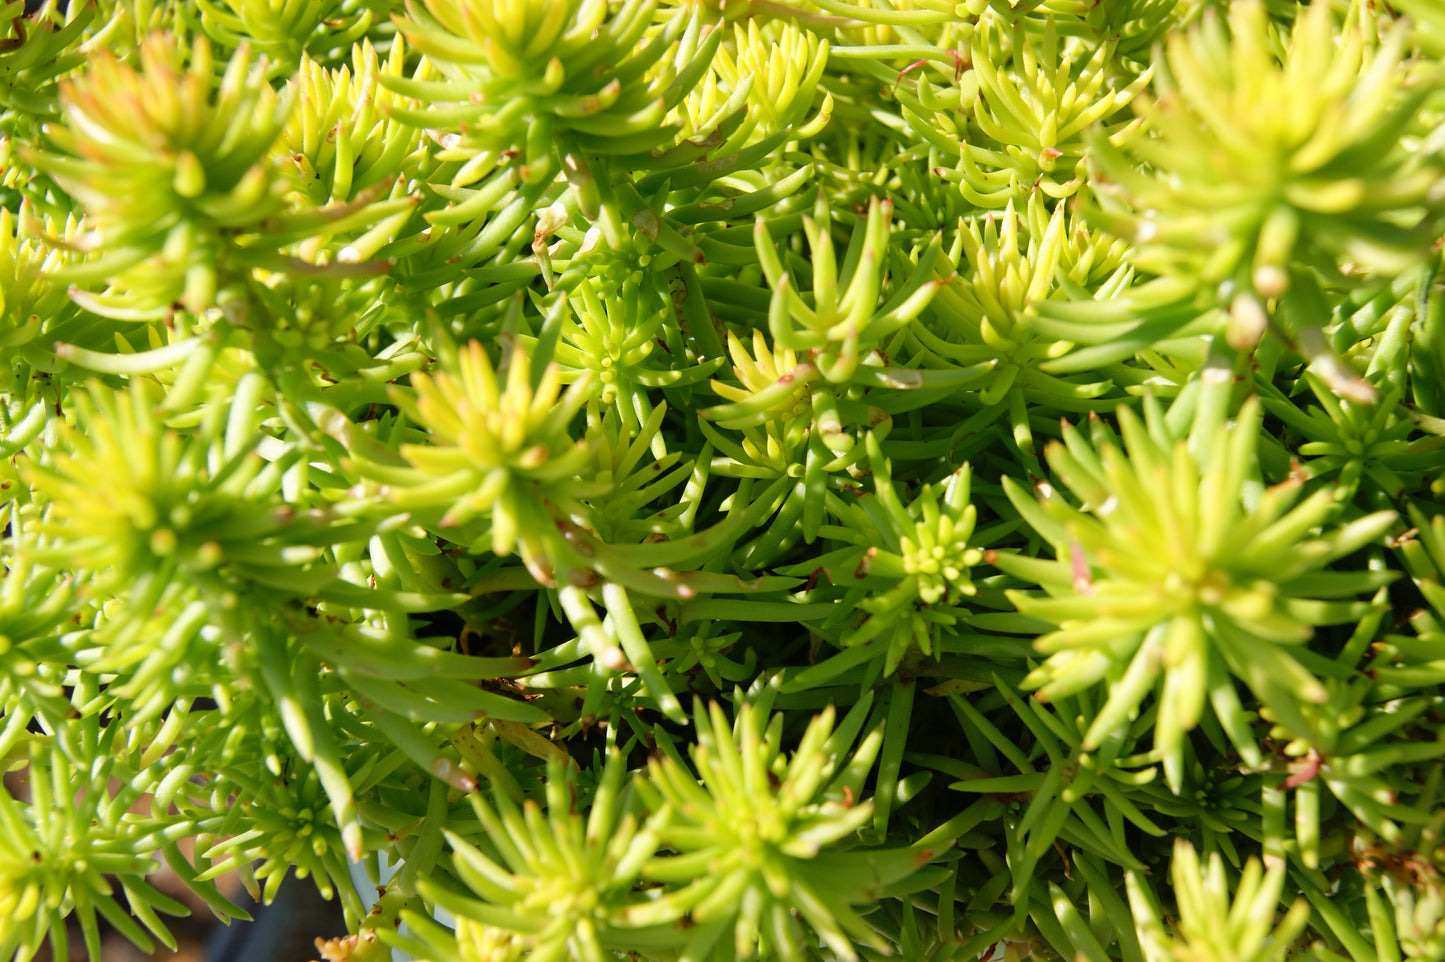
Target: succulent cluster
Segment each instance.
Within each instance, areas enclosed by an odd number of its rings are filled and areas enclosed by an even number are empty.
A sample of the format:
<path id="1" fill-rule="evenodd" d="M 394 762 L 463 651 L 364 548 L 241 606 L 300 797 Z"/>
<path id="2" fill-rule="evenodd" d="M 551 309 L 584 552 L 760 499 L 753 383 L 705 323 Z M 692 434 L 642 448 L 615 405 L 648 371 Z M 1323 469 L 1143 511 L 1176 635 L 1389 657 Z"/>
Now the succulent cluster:
<path id="1" fill-rule="evenodd" d="M 317 948 L 328 959 L 379 960 L 394 948 L 433 962 L 1082 959 L 1092 962 L 1445 960 L 1445 15 L 1434 0 L 964 0 L 109 0 L 0 3 L 0 957 L 66 956 L 75 930 L 96 959 L 103 925 L 150 949 L 182 907 L 147 881 L 164 863 L 224 920 L 245 916 L 215 885 L 232 871 L 263 901 L 294 871 L 343 904 L 353 935 Z M 369 911 L 361 872 L 384 888 Z"/>

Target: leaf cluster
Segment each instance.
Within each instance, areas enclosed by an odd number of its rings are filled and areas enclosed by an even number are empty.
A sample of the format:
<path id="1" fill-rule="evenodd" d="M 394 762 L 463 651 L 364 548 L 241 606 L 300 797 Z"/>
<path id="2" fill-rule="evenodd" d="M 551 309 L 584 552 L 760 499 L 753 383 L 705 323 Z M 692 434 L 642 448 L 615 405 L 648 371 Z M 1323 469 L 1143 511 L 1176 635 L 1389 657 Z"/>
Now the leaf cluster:
<path id="1" fill-rule="evenodd" d="M 354 934 L 318 948 L 328 960 L 380 958 L 393 947 L 440 962 L 1053 958 L 1158 961 L 1445 959 L 1445 282 L 1439 274 L 1445 210 L 1445 19 L 1433 3 L 1005 0 L 117 0 L 25 7 L 0 3 L 0 789 L 0 955 L 65 954 L 73 916 L 94 959 L 102 921 L 149 949 L 183 908 L 151 885 L 162 862 L 225 919 L 245 917 L 215 886 L 230 871 L 266 901 L 292 870 L 342 902 Z M 384 891 L 370 909 L 354 879 L 368 874 Z"/>

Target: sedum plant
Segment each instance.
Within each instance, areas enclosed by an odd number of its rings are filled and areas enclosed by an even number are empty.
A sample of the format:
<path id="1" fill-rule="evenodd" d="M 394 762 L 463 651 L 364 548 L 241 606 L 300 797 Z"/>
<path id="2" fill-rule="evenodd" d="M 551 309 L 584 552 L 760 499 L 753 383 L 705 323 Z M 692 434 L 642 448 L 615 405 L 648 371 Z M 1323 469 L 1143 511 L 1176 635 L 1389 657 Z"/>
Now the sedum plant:
<path id="1" fill-rule="evenodd" d="M 104 929 L 153 950 L 183 907 L 153 884 L 164 865 L 226 922 L 246 917 L 215 885 L 232 871 L 264 903 L 292 872 L 342 904 L 352 934 L 316 947 L 329 962 L 405 955 L 434 962 L 1083 959 L 1093 962 L 1445 959 L 1445 232 L 1445 14 L 1431 1 L 1145 0 L 1091 4 L 1066 0 L 109 0 L 9 3 L 0 19 L 0 955 L 98 953 Z"/>

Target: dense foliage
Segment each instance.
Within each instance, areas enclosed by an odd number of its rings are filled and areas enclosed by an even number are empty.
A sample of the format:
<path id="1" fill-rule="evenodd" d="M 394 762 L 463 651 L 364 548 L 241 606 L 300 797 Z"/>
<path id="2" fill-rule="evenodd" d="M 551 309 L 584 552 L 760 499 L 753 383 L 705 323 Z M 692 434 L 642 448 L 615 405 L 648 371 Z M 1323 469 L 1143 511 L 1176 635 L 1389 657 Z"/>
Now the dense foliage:
<path id="1" fill-rule="evenodd" d="M 1431 0 L 104 0 L 39 6 L 0 1 L 0 759 L 0 955 L 27 961 L 48 939 L 62 960 L 75 919 L 94 959 L 102 918 L 144 947 L 171 940 L 162 916 L 184 910 L 146 881 L 165 862 L 225 919 L 240 915 L 213 883 L 231 871 L 268 899 L 291 868 L 344 902 L 354 936 L 319 947 L 328 959 L 377 960 L 393 947 L 434 962 L 1055 958 L 1090 960 L 1445 960 L 1445 277 L 1445 4 Z M 347 866 L 401 865 L 369 914 Z"/>

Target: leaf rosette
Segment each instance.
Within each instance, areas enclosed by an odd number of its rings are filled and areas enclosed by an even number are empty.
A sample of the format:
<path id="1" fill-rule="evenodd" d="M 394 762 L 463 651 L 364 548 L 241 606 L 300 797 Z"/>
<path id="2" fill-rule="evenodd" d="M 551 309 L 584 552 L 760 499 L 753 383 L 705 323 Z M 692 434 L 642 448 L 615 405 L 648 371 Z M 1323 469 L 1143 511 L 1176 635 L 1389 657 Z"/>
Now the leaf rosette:
<path id="1" fill-rule="evenodd" d="M 1004 478 L 1005 493 L 1027 522 L 1052 544 L 1059 560 L 1051 563 L 991 551 L 987 558 L 1002 570 L 1045 587 L 1045 594 L 1009 592 L 1020 612 L 1059 627 L 1035 643 L 1048 659 L 1026 680 L 1051 700 L 1107 681 L 1111 693 L 1085 734 L 1088 749 L 1129 723 L 1150 691 L 1160 684 L 1154 746 L 1176 791 L 1183 774 L 1182 737 L 1199 723 L 1207 702 L 1235 747 L 1251 765 L 1260 757 L 1231 677 L 1239 677 L 1287 729 L 1304 734 L 1311 730 L 1300 703 L 1323 703 L 1327 689 L 1303 663 L 1314 627 L 1359 619 L 1367 605 L 1348 599 L 1392 581 L 1392 572 L 1330 572 L 1329 563 L 1379 539 L 1396 522 L 1394 511 L 1382 511 L 1337 525 L 1334 492 L 1325 487 L 1304 498 L 1300 476 L 1266 488 L 1258 481 L 1257 446 L 1263 408 L 1251 398 L 1231 425 L 1174 438 L 1156 407 L 1146 422 L 1124 407 L 1118 413 L 1123 448 L 1098 419 L 1092 424 L 1093 444 L 1070 425 L 1045 453 L 1056 478 L 1082 502 L 1072 506 L 1047 481 L 1036 484 L 1037 500 L 1011 478 Z"/>
<path id="2" fill-rule="evenodd" d="M 1138 244 L 1133 263 L 1154 273 L 1196 277 L 1206 287 L 1230 281 L 1239 289 L 1272 299 L 1286 293 L 1305 265 L 1337 277 L 1340 260 L 1389 277 L 1425 259 L 1443 203 L 1439 167 L 1415 134 L 1418 113 L 1438 82 L 1431 74 L 1413 76 L 1401 68 L 1409 33 L 1401 23 L 1372 51 L 1357 23 L 1337 32 L 1330 4 L 1314 4 L 1297 17 L 1280 57 L 1264 2 L 1241 0 L 1229 6 L 1227 24 L 1210 9 L 1196 28 L 1169 36 L 1153 83 L 1157 96 L 1140 95 L 1134 102 L 1149 135 L 1131 138 L 1122 151 L 1100 135 L 1091 143 L 1103 175 L 1098 192 L 1121 234 Z"/>
<path id="3" fill-rule="evenodd" d="M 411 46 L 435 63 L 441 79 L 422 81 L 383 78 L 384 85 L 436 106 L 426 110 L 393 109 L 393 115 L 417 126 L 460 130 L 449 150 L 460 159 L 521 151 L 523 179 L 534 185 L 549 180 L 559 169 L 558 141 L 566 138 L 582 150 L 606 154 L 642 152 L 669 144 L 680 129 L 664 120 L 705 70 L 721 34 L 700 46 L 690 64 L 652 69 L 690 26 L 695 44 L 701 21 L 680 11 L 673 14 L 661 31 L 649 36 L 657 6 L 655 0 L 623 5 L 615 11 L 603 0 L 408 0 L 406 16 L 395 20 Z"/>
<path id="4" fill-rule="evenodd" d="M 549 364 L 533 381 L 531 356 L 520 347 L 512 349 L 502 379 L 479 342 L 473 341 L 459 351 L 455 373 L 413 374 L 410 391 L 394 390 L 393 399 L 412 420 L 426 430 L 430 443 L 402 443 L 399 454 L 410 465 L 401 469 L 378 460 L 357 460 L 358 472 L 387 484 L 386 496 L 393 504 L 433 517 L 441 528 L 455 528 L 482 519 L 485 525 L 469 537 L 467 530 L 448 532 L 453 539 L 483 544 L 500 557 L 518 551 L 533 576 L 543 583 L 553 582 L 549 557 L 574 555 L 558 533 L 557 522 L 569 516 L 586 517 L 579 499 L 597 487 L 580 481 L 593 463 L 589 443 L 571 438 L 569 424 L 593 392 L 593 382 L 585 375 L 563 389 L 560 368 Z"/>
<path id="5" fill-rule="evenodd" d="M 929 859 L 927 853 L 906 850 L 849 852 L 849 842 L 875 815 L 872 802 L 854 802 L 878 752 L 879 740 L 868 736 L 846 765 L 840 763 L 859 734 L 872 700 L 865 696 L 834 729 L 834 711 L 830 706 L 812 720 L 790 759 L 782 751 L 782 718 L 745 703 L 731 725 L 719 705 L 695 706 L 697 741 L 690 753 L 697 777 L 670 744 L 649 762 L 648 779 L 637 783 L 649 808 L 671 812 L 658 834 L 675 855 L 661 855 L 645 864 L 642 875 L 681 886 L 628 912 L 635 922 L 676 917 L 681 909 L 693 923 L 684 956 L 707 959 L 714 951 L 797 962 L 808 957 L 806 946 L 820 940 L 840 959 L 855 962 L 859 945 L 888 951 L 852 906 L 874 901 L 883 887 L 904 877 Z"/>
<path id="6" fill-rule="evenodd" d="M 218 83 L 210 45 L 203 38 L 194 41 L 186 64 L 178 40 L 166 34 L 150 34 L 141 45 L 138 69 L 101 50 L 82 75 L 61 85 L 62 124 L 45 128 L 54 150 L 35 154 L 31 161 L 49 173 L 83 207 L 91 234 L 77 244 L 101 253 L 66 272 L 77 283 L 112 281 L 131 293 L 129 298 L 89 294 L 80 300 L 90 309 L 136 319 L 162 315 L 178 301 L 194 312 L 211 306 L 226 269 L 219 262 L 235 236 L 284 211 L 286 182 L 265 155 L 283 128 L 292 102 L 277 96 L 245 49 L 230 58 Z"/>

